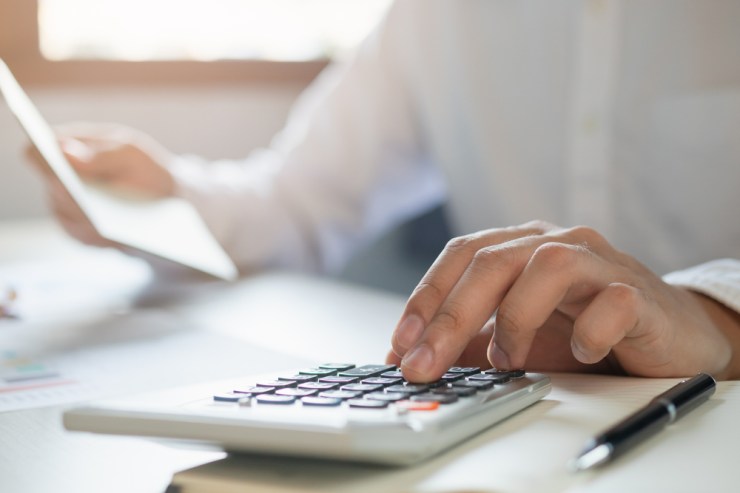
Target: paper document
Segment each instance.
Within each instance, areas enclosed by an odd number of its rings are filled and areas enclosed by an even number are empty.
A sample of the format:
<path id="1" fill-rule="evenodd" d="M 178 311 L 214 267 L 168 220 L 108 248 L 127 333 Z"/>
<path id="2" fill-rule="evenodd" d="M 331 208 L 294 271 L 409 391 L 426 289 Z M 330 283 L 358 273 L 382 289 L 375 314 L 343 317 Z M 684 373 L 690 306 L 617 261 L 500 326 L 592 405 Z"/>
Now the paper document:
<path id="1" fill-rule="evenodd" d="M 123 245 L 181 264 L 226 280 L 234 280 L 237 276 L 237 268 L 212 235 L 193 206 L 183 199 L 171 197 L 160 199 L 132 199 L 105 192 L 82 181 L 66 160 L 59 146 L 54 133 L 15 79 L 6 64 L 0 59 L 0 89 L 11 110 L 49 167 L 94 226 L 98 233 L 105 238 Z"/>
<path id="2" fill-rule="evenodd" d="M 0 412 L 48 406 L 116 396 L 233 377 L 260 371 L 274 371 L 308 365 L 307 361 L 239 341 L 225 335 L 189 327 L 187 321 L 167 311 L 149 309 L 117 315 L 112 314 L 101 320 L 87 322 L 87 327 L 76 327 L 74 337 L 68 337 L 63 333 L 49 335 L 44 348 L 34 344 L 33 332 L 51 331 L 43 327 L 4 327 L 0 333 Z M 77 338 L 86 333 L 87 339 Z"/>

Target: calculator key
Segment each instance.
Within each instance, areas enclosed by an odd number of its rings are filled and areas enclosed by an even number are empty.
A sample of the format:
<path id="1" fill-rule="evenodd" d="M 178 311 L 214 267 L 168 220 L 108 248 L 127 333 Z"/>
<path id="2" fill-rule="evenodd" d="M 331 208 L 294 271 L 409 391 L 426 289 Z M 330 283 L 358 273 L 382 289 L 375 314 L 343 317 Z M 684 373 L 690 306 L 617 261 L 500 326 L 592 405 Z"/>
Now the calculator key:
<path id="1" fill-rule="evenodd" d="M 292 396 L 279 395 L 271 394 L 265 394 L 263 395 L 258 395 L 256 398 L 257 402 L 261 404 L 275 404 L 286 405 L 293 404 L 296 400 L 296 398 Z"/>
<path id="2" fill-rule="evenodd" d="M 461 380 L 453 383 L 453 387 L 469 387 L 474 388 L 480 390 L 488 390 L 492 388 L 495 383 L 491 381 L 469 380 Z"/>
<path id="3" fill-rule="evenodd" d="M 360 392 L 356 392 L 340 390 L 332 390 L 328 391 L 320 392 L 319 397 L 345 399 L 354 399 L 359 397 L 363 394 Z"/>
<path id="4" fill-rule="evenodd" d="M 242 394 L 251 395 L 256 395 L 272 393 L 275 391 L 275 387 L 267 387 L 249 386 L 251 387 L 240 388 L 234 389 L 233 392 Z"/>
<path id="5" fill-rule="evenodd" d="M 337 398 L 316 397 L 310 396 L 312 397 L 305 397 L 301 399 L 302 404 L 308 406 L 324 406 L 328 407 L 339 406 L 344 400 Z"/>
<path id="6" fill-rule="evenodd" d="M 443 374 L 440 378 L 441 381 L 446 382 L 452 382 L 465 378 L 465 375 L 462 373 L 448 373 L 450 372 Z"/>
<path id="7" fill-rule="evenodd" d="M 347 363 L 326 363 L 319 365 L 319 368 L 324 369 L 328 369 L 336 371 L 343 371 L 355 368 L 356 365 Z"/>
<path id="8" fill-rule="evenodd" d="M 380 375 L 381 377 L 388 378 L 398 378 L 402 379 L 404 378 L 402 372 L 399 370 L 394 370 L 386 372 L 385 372 Z"/>
<path id="9" fill-rule="evenodd" d="M 451 367 L 448 371 L 448 373 L 460 373 L 466 376 L 478 373 L 480 373 L 480 368 L 478 367 Z"/>
<path id="10" fill-rule="evenodd" d="M 388 407 L 389 403 L 390 402 L 377 400 L 357 399 L 351 399 L 347 401 L 351 408 L 377 409 L 383 409 Z"/>
<path id="11" fill-rule="evenodd" d="M 364 378 L 378 376 L 383 373 L 396 369 L 395 365 L 365 365 L 348 370 L 339 373 L 340 376 L 347 376 Z"/>
<path id="12" fill-rule="evenodd" d="M 484 374 L 502 375 L 504 374 L 508 376 L 513 379 L 518 378 L 525 376 L 525 372 L 523 369 L 509 370 L 499 370 L 495 369 L 490 369 L 483 372 Z"/>
<path id="13" fill-rule="evenodd" d="M 259 387 L 269 387 L 277 389 L 295 387 L 297 384 L 297 382 L 288 380 L 269 380 L 265 381 L 261 381 L 256 384 Z"/>
<path id="14" fill-rule="evenodd" d="M 445 387 L 451 384 L 446 380 L 438 380 L 436 381 L 427 383 L 426 385 L 431 388 L 444 387 Z M 459 381 L 463 379 L 458 379 L 460 380 L 456 380 L 454 381 Z"/>
<path id="15" fill-rule="evenodd" d="M 407 400 L 395 402 L 395 406 L 400 410 L 405 411 L 429 411 L 438 410 L 440 403 L 436 401 L 414 401 Z"/>
<path id="16" fill-rule="evenodd" d="M 456 402 L 458 400 L 458 396 L 456 394 L 448 393 L 443 394 L 439 393 L 424 393 L 422 394 L 412 395 L 411 398 L 412 401 L 430 402 L 437 402 L 441 404 L 447 404 Z"/>
<path id="17" fill-rule="evenodd" d="M 235 403 L 240 401 L 239 400 L 246 397 L 249 398 L 243 394 L 229 392 L 225 392 L 227 393 L 222 393 L 213 395 L 213 401 L 220 402 L 231 402 Z"/>
<path id="18" fill-rule="evenodd" d="M 500 384 L 508 382 L 511 378 L 505 374 L 495 374 L 481 373 L 481 374 L 469 376 L 468 379 L 470 381 L 489 381 L 495 384 Z"/>
<path id="19" fill-rule="evenodd" d="M 379 400 L 389 402 L 394 402 L 408 398 L 408 394 L 397 393 L 375 392 L 364 395 L 364 399 L 375 400 Z"/>
<path id="20" fill-rule="evenodd" d="M 319 379 L 319 382 L 331 383 L 340 384 L 346 384 L 355 383 L 359 381 L 359 377 L 354 377 L 332 376 L 324 377 Z"/>
<path id="21" fill-rule="evenodd" d="M 339 386 L 335 383 L 322 382 L 306 382 L 308 383 L 301 384 L 297 387 L 300 389 L 323 391 L 333 390 Z"/>
<path id="22" fill-rule="evenodd" d="M 366 384 L 377 385 L 381 385 L 385 387 L 392 385 L 399 384 L 404 381 L 400 378 L 373 377 L 365 379 L 360 383 Z"/>
<path id="23" fill-rule="evenodd" d="M 478 390 L 472 387 L 452 386 L 453 387 L 441 388 L 437 388 L 430 391 L 435 394 L 454 394 L 460 397 L 469 397 L 475 395 Z"/>
<path id="24" fill-rule="evenodd" d="M 313 375 L 319 377 L 323 377 L 335 374 L 336 370 L 331 369 L 319 368 L 308 368 L 310 369 L 300 370 L 298 374 L 309 375 Z"/>
<path id="25" fill-rule="evenodd" d="M 291 388 L 284 389 L 280 389 L 275 392 L 275 395 L 279 395 L 297 397 L 302 397 L 311 396 L 317 393 L 318 390 L 307 389 Z"/>
<path id="26" fill-rule="evenodd" d="M 418 384 L 408 384 L 404 385 L 395 385 L 385 388 L 385 391 L 391 393 L 395 393 L 395 392 L 407 394 L 415 394 L 422 393 L 428 391 L 430 387 L 428 385 Z"/>
<path id="27" fill-rule="evenodd" d="M 278 377 L 278 380 L 283 381 L 293 381 L 299 383 L 303 383 L 313 381 L 315 381 L 318 377 L 314 375 L 305 375 L 298 374 L 284 377 L 282 376 Z"/>
<path id="28" fill-rule="evenodd" d="M 381 385 L 359 384 L 351 384 L 347 385 L 341 386 L 341 390 L 348 391 L 359 392 L 364 393 L 377 391 L 382 389 L 384 387 Z"/>

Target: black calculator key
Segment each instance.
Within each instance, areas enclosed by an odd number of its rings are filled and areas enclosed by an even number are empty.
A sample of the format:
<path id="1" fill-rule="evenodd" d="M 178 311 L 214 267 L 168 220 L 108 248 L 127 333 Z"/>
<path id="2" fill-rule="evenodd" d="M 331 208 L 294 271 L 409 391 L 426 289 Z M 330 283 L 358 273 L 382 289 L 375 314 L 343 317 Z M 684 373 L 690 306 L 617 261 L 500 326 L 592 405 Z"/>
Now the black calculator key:
<path id="1" fill-rule="evenodd" d="M 297 384 L 297 382 L 288 380 L 269 380 L 265 381 L 256 382 L 258 387 L 268 387 L 277 389 L 295 387 Z"/>
<path id="2" fill-rule="evenodd" d="M 394 370 L 396 369 L 395 365 L 365 365 L 344 371 L 339 373 L 340 376 L 347 376 L 363 378 L 378 376 L 383 373 Z"/>
<path id="3" fill-rule="evenodd" d="M 284 389 L 280 389 L 275 392 L 275 395 L 289 396 L 296 397 L 304 397 L 311 396 L 317 393 L 318 390 L 307 389 L 293 388 L 288 388 Z"/>
<path id="4" fill-rule="evenodd" d="M 385 388 L 385 391 L 391 393 L 396 393 L 413 394 L 417 394 L 422 393 L 428 391 L 430 387 L 428 385 L 420 384 L 407 384 L 405 385 L 395 385 Z"/>
<path id="5" fill-rule="evenodd" d="M 404 378 L 402 372 L 399 370 L 394 370 L 386 372 L 385 372 L 380 375 L 381 377 L 388 378 L 397 378 L 402 379 Z"/>
<path id="6" fill-rule="evenodd" d="M 461 373 L 451 373 L 450 372 L 443 374 L 440 378 L 440 380 L 446 382 L 450 383 L 460 379 L 465 378 L 465 374 Z"/>
<path id="7" fill-rule="evenodd" d="M 467 376 L 470 375 L 477 374 L 475 373 L 480 373 L 480 368 L 478 367 L 453 367 L 449 368 L 448 373 L 460 373 Z"/>
<path id="8" fill-rule="evenodd" d="M 453 387 L 469 387 L 474 388 L 480 390 L 488 390 L 492 388 L 495 383 L 491 381 L 471 380 L 461 380 L 453 383 Z"/>
<path id="9" fill-rule="evenodd" d="M 326 363 L 319 365 L 319 368 L 324 369 L 328 369 L 338 371 L 343 371 L 355 368 L 356 365 L 347 363 Z"/>
<path id="10" fill-rule="evenodd" d="M 239 402 L 239 400 L 245 398 L 249 399 L 249 396 L 243 394 L 227 392 L 225 393 L 215 394 L 212 399 L 217 402 Z"/>
<path id="11" fill-rule="evenodd" d="M 400 378 L 373 377 L 365 379 L 360 382 L 364 384 L 377 385 L 381 385 L 385 387 L 392 385 L 399 384 L 404 381 Z"/>
<path id="12" fill-rule="evenodd" d="M 293 381 L 299 383 L 303 383 L 313 381 L 315 381 L 318 377 L 314 375 L 305 375 L 298 374 L 284 377 L 282 376 L 278 377 L 278 380 L 283 381 Z"/>
<path id="13" fill-rule="evenodd" d="M 340 390 L 332 390 L 328 391 L 320 392 L 319 397 L 331 398 L 346 399 L 354 399 L 362 396 L 362 392 L 356 392 Z"/>
<path id="14" fill-rule="evenodd" d="M 332 390 L 338 387 L 338 384 L 334 383 L 324 382 L 309 382 L 298 385 L 298 388 L 301 389 L 311 390 L 324 391 Z"/>
<path id="15" fill-rule="evenodd" d="M 495 384 L 501 384 L 510 381 L 510 377 L 505 374 L 495 374 L 481 373 L 483 374 L 473 375 L 467 378 L 470 381 L 489 381 Z"/>
<path id="16" fill-rule="evenodd" d="M 474 395 L 477 393 L 477 389 L 471 387 L 455 386 L 450 387 L 433 389 L 431 393 L 438 394 L 455 394 L 460 397 L 469 397 Z"/>
<path id="17" fill-rule="evenodd" d="M 290 396 L 270 394 L 266 394 L 262 395 L 258 395 L 256 398 L 257 402 L 261 404 L 271 404 L 288 405 L 292 404 L 296 401 L 296 397 Z"/>
<path id="18" fill-rule="evenodd" d="M 233 392 L 248 395 L 256 395 L 273 393 L 276 389 L 273 387 L 269 387 L 249 386 L 251 387 L 237 388 Z"/>
<path id="19" fill-rule="evenodd" d="M 360 384 L 349 384 L 341 387 L 341 390 L 347 391 L 360 392 L 364 393 L 377 391 L 382 389 L 383 387 L 382 385 Z"/>
<path id="20" fill-rule="evenodd" d="M 426 385 L 431 388 L 443 387 L 447 387 L 451 383 L 446 380 L 438 380 L 436 381 L 427 383 Z M 458 380 L 453 380 L 456 381 L 462 381 L 462 379 L 456 379 Z"/>
<path id="21" fill-rule="evenodd" d="M 300 370 L 298 374 L 309 375 L 313 375 L 319 377 L 323 377 L 335 374 L 337 371 L 332 369 L 320 368 L 308 368 L 310 369 Z"/>
<path id="22" fill-rule="evenodd" d="M 339 406 L 344 400 L 336 398 L 316 397 L 305 397 L 301 399 L 302 404 L 308 406 L 326 406 L 328 407 Z"/>
<path id="23" fill-rule="evenodd" d="M 511 379 L 520 378 L 525 376 L 525 370 L 521 369 L 511 370 L 505 370 L 489 369 L 482 373 L 488 374 L 499 375 L 508 375 Z"/>
<path id="24" fill-rule="evenodd" d="M 319 378 L 319 382 L 331 383 L 342 384 L 346 384 L 355 383 L 359 381 L 359 377 L 348 377 L 338 376 L 330 376 Z"/>
<path id="25" fill-rule="evenodd" d="M 347 402 L 351 408 L 377 409 L 383 409 L 388 407 L 389 403 L 390 402 L 378 400 L 356 399 L 351 399 Z"/>
<path id="26" fill-rule="evenodd" d="M 458 396 L 453 393 L 433 393 L 429 392 L 431 393 L 426 393 L 414 395 L 409 398 L 413 401 L 430 402 L 437 402 L 441 404 L 447 404 L 456 402 L 458 400 Z"/>
<path id="27" fill-rule="evenodd" d="M 408 394 L 396 393 L 378 392 L 375 392 L 364 395 L 364 399 L 385 401 L 388 402 L 395 402 L 400 400 L 407 399 Z"/>

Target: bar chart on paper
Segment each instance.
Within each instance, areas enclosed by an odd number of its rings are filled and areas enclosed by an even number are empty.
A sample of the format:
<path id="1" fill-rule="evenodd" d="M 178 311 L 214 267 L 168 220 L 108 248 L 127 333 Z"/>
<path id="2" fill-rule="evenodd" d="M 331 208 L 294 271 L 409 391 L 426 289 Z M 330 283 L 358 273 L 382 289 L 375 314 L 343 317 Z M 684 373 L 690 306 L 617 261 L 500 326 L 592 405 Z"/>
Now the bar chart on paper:
<path id="1" fill-rule="evenodd" d="M 8 349 L 4 350 L 0 349 L 0 411 L 6 411 L 59 403 L 68 402 L 85 393 L 86 387 L 76 379 L 68 376 L 53 366 L 17 351 Z"/>

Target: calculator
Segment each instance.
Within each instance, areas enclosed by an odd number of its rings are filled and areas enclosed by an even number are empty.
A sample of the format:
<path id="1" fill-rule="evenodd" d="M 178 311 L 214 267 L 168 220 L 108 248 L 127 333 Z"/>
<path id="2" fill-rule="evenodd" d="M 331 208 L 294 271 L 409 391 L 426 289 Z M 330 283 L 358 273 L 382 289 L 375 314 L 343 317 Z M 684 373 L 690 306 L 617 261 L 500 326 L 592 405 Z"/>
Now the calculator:
<path id="1" fill-rule="evenodd" d="M 507 371 L 469 367 L 452 367 L 438 381 L 423 384 L 407 382 L 396 365 L 329 363 L 294 371 L 225 381 L 152 393 L 136 397 L 103 401 L 68 410 L 64 414 L 64 425 L 69 430 L 140 436 L 190 443 L 231 451 L 398 465 L 412 464 L 440 453 L 542 399 L 551 390 L 550 380 L 546 375 L 519 370 Z"/>

